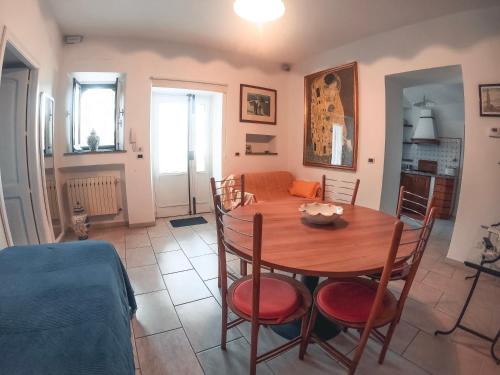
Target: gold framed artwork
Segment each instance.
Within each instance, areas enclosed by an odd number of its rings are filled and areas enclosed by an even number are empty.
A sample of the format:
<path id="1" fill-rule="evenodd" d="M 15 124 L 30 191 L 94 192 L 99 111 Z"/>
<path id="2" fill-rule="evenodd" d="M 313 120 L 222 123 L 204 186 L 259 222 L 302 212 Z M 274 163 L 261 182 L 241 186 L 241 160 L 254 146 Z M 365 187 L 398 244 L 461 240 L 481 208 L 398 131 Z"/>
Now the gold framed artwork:
<path id="1" fill-rule="evenodd" d="M 357 160 L 358 124 L 357 63 L 353 62 L 345 65 L 325 70 L 304 77 L 305 103 L 303 165 L 310 166 L 332 168 L 355 171 Z"/>
<path id="2" fill-rule="evenodd" d="M 245 122 L 258 123 L 263 124 L 276 125 L 277 113 L 277 90 L 272 89 L 242 84 L 240 86 L 240 121 Z"/>

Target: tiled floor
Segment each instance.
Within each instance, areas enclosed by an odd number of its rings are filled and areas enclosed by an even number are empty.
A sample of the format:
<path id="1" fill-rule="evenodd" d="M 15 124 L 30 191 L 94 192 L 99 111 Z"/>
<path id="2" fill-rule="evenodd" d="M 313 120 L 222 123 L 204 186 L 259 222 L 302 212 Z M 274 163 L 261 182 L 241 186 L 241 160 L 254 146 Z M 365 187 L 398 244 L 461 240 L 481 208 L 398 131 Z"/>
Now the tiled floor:
<path id="1" fill-rule="evenodd" d="M 106 230 L 91 230 L 90 238 L 108 240 L 114 244 L 129 273 L 139 307 L 133 323 L 133 340 L 137 372 L 144 375 L 157 374 L 246 374 L 248 370 L 249 340 L 249 325 L 245 324 L 231 330 L 228 336 L 229 343 L 226 352 L 220 351 L 220 297 L 217 286 L 217 258 L 215 228 L 212 216 L 206 216 L 209 224 L 173 229 L 167 220 L 160 219 L 154 227 L 138 229 L 117 228 Z M 476 375 L 500 374 L 500 367 L 495 365 L 489 355 L 489 344 L 462 331 L 449 336 L 434 337 L 433 331 L 451 326 L 459 312 L 471 283 L 463 278 L 471 272 L 460 264 L 444 258 L 449 245 L 450 225 L 446 222 L 439 222 L 436 226 L 412 289 L 399 325 L 384 364 L 379 366 L 376 359 L 381 345 L 370 340 L 357 373 L 362 374 L 472 374 Z M 344 368 L 330 358 L 316 345 L 310 345 L 305 361 L 299 361 L 297 348 L 258 366 L 258 374 L 345 374 Z M 470 326 L 490 335 L 500 327 L 500 281 L 487 277 L 482 277 L 466 320 Z M 264 351 L 285 341 L 267 328 L 261 328 L 259 350 Z M 344 353 L 351 353 L 356 345 L 355 337 L 348 332 L 337 336 L 332 343 Z M 401 288 L 400 283 L 392 283 L 390 287 L 397 294 Z M 239 262 L 229 258 L 234 268 Z"/>

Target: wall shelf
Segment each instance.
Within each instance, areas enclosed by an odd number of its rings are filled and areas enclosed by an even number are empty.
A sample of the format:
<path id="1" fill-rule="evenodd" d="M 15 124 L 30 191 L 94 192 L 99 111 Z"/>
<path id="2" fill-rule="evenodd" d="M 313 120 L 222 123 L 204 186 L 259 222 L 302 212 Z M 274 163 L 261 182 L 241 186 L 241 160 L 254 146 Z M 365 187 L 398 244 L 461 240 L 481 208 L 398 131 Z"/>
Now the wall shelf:
<path id="1" fill-rule="evenodd" d="M 278 155 L 278 153 L 274 152 L 246 152 L 245 155 Z"/>
<path id="2" fill-rule="evenodd" d="M 246 133 L 246 144 L 245 155 L 277 155 L 276 136 L 267 134 L 256 134 Z"/>

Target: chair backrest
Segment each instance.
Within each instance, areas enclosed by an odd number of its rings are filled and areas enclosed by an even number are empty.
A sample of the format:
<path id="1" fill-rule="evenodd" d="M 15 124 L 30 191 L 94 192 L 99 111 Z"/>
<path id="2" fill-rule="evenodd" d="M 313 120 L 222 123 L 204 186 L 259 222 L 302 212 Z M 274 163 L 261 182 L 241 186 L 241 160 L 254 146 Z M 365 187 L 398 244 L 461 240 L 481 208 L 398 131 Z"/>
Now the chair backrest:
<path id="1" fill-rule="evenodd" d="M 324 174 L 322 177 L 322 201 L 330 200 L 334 202 L 337 201 L 354 205 L 356 200 L 358 190 L 360 182 L 359 178 L 354 181 L 345 180 L 340 178 L 337 179 L 329 178 Z"/>
<path id="2" fill-rule="evenodd" d="M 222 180 L 217 180 L 213 177 L 210 178 L 210 182 L 213 201 L 215 206 L 215 196 L 219 195 L 223 205 L 226 210 L 236 208 L 240 206 L 244 206 L 245 202 L 245 177 L 246 176 L 242 175 L 238 177 L 232 175 Z"/>
<path id="3" fill-rule="evenodd" d="M 398 201 L 396 212 L 397 217 L 400 218 L 404 216 L 416 221 L 425 222 L 426 219 L 434 203 L 434 198 L 430 199 L 414 193 L 410 192 L 406 190 L 405 186 L 401 186 Z"/>
<path id="4" fill-rule="evenodd" d="M 431 207 L 422 225 L 417 227 L 413 227 L 405 228 L 402 234 L 403 238 L 399 246 L 401 248 L 410 247 L 410 249 L 406 248 L 405 251 L 408 255 L 396 259 L 397 262 L 406 261 L 409 266 L 409 271 L 404 283 L 404 285 L 398 302 L 399 316 L 401 313 L 413 282 L 422 258 L 426 249 L 435 222 L 436 212 L 437 212 L 435 207 Z"/>
<path id="5" fill-rule="evenodd" d="M 227 287 L 227 280 L 228 274 L 226 258 L 226 251 L 248 261 L 252 261 L 252 281 L 253 285 L 252 304 L 252 320 L 257 319 L 259 311 L 261 263 L 262 231 L 263 216 L 259 213 L 255 213 L 249 217 L 237 217 L 225 209 L 221 201 L 220 195 L 216 194 L 214 198 L 215 206 L 215 212 L 217 231 L 217 237 L 219 252 L 219 266 L 221 281 L 221 292 L 223 304 L 226 305 Z"/>

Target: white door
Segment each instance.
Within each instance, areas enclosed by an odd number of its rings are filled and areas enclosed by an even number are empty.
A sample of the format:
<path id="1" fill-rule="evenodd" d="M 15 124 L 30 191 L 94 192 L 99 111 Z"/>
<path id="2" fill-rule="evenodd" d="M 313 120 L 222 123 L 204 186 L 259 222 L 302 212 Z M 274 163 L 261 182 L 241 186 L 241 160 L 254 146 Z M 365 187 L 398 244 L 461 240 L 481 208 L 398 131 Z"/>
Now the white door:
<path id="1" fill-rule="evenodd" d="M 26 135 L 27 127 L 26 118 L 29 69 L 3 69 L 0 88 L 0 169 L 2 174 L 3 192 L 6 210 L 13 243 L 17 245 L 39 243 L 33 210 L 28 173 Z"/>
<path id="2" fill-rule="evenodd" d="M 210 96 L 196 95 L 181 90 L 177 92 L 171 91 L 167 93 L 153 92 L 152 109 L 152 131 L 153 165 L 155 188 L 156 216 L 161 217 L 185 215 L 206 212 L 210 212 L 210 194 L 209 181 L 211 174 L 210 156 L 211 146 L 211 100 Z"/>

